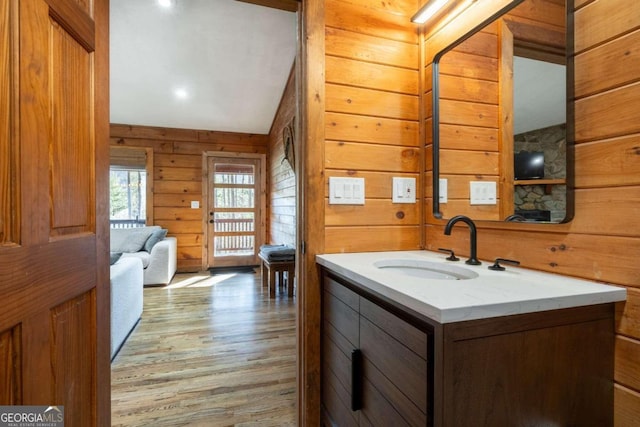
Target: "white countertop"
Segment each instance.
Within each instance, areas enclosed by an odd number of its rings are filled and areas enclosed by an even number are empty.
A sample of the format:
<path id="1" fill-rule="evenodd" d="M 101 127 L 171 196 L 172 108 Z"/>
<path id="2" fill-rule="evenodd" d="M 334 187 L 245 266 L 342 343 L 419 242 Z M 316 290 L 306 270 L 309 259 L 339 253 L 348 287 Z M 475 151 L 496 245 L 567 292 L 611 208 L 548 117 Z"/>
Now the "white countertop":
<path id="1" fill-rule="evenodd" d="M 626 300 L 626 289 L 560 275 L 514 267 L 502 263 L 507 271 L 492 271 L 487 268 L 494 262 L 483 261 L 479 267 L 465 264 L 465 256 L 456 262 L 444 260 L 448 254 L 426 251 L 397 251 L 316 255 L 317 263 L 373 291 L 440 323 L 446 323 L 542 311 L 621 301 Z M 425 261 L 441 263 L 445 266 L 455 266 L 476 272 L 479 277 L 463 280 L 449 280 L 427 279 L 376 267 L 374 263 L 386 260 Z"/>

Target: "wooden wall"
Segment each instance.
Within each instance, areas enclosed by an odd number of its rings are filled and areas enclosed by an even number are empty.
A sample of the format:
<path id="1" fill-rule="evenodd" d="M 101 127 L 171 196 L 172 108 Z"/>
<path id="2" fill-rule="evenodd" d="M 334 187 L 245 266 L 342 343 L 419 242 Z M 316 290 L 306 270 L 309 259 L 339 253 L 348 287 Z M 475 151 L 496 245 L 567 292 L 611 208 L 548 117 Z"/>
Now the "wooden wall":
<path id="1" fill-rule="evenodd" d="M 575 0 L 575 142 L 575 218 L 568 224 L 541 226 L 514 226 L 488 222 L 479 224 L 478 253 L 481 258 L 505 257 L 520 260 L 524 267 L 626 286 L 628 291 L 627 303 L 618 304 L 615 375 L 615 426 L 636 426 L 640 416 L 640 271 L 638 264 L 640 249 L 640 152 L 638 148 L 640 140 L 640 3 L 623 0 Z M 443 223 L 429 215 L 426 224 L 427 248 L 450 247 L 468 255 L 468 231 L 461 229 L 448 236 L 443 236 Z M 440 41 L 444 43 L 469 22 L 479 22 L 481 18 L 462 15 L 451 23 Z"/>
<path id="2" fill-rule="evenodd" d="M 382 2 L 374 2 L 367 0 L 326 0 L 325 5 L 325 101 L 324 118 L 325 134 L 324 143 L 325 195 L 324 218 L 325 252 L 350 252 L 368 250 L 386 250 L 417 249 L 420 245 L 420 204 L 391 204 L 392 176 L 414 177 L 420 183 L 419 112 L 418 29 L 410 23 L 410 18 L 417 8 L 417 0 L 397 0 Z M 365 177 L 365 206 L 328 205 L 328 178 L 338 176 Z"/>
<path id="3" fill-rule="evenodd" d="M 299 425 L 316 425 L 319 421 L 320 395 L 320 287 L 314 255 L 320 253 L 419 249 L 421 242 L 422 203 L 395 205 L 391 203 L 392 176 L 416 177 L 421 192 L 421 151 L 419 141 L 420 86 L 418 30 L 409 20 L 419 6 L 419 0 L 390 0 L 382 2 L 369 0 L 306 0 L 302 5 L 303 34 L 302 129 L 303 148 L 300 154 L 305 167 L 302 179 L 304 227 L 299 231 L 307 249 L 301 260 L 298 291 L 300 368 L 298 376 Z M 365 206 L 328 205 L 328 180 L 332 177 L 365 177 Z"/>
<path id="4" fill-rule="evenodd" d="M 178 243 L 178 271 L 197 271 L 203 268 L 203 251 L 202 244 L 204 235 L 203 224 L 202 190 L 202 154 L 207 151 L 220 151 L 267 154 L 268 136 L 199 130 L 188 130 L 111 124 L 111 146 L 151 147 L 153 151 L 153 223 L 169 229 L 169 235 L 177 237 Z M 191 201 L 200 201 L 200 209 L 192 209 L 190 205 Z"/>
<path id="5" fill-rule="evenodd" d="M 267 229 L 267 242 L 273 244 L 288 244 L 296 247 L 296 181 L 294 171 L 284 157 L 283 131 L 285 127 L 291 125 L 296 115 L 296 97 L 295 66 L 291 72 L 269 134 L 268 163 L 268 189 L 269 196 Z"/>
<path id="6" fill-rule="evenodd" d="M 378 82 L 386 77 L 369 71 L 372 65 L 381 70 L 410 71 L 418 56 L 412 39 L 403 39 L 404 32 L 412 33 L 408 18 L 422 1 L 405 2 L 406 10 L 394 17 L 391 8 L 400 6 L 397 1 L 377 2 L 370 0 L 307 0 L 303 6 L 305 53 L 303 66 L 305 166 L 305 229 L 302 236 L 308 248 L 302 267 L 306 276 L 299 293 L 300 356 L 299 385 L 300 420 L 314 426 L 319 418 L 319 344 L 320 290 L 314 259 L 315 253 L 411 249 L 421 241 L 409 231 L 403 239 L 399 230 L 413 230 L 413 225 L 396 225 L 383 218 L 396 212 L 385 200 L 385 180 L 376 181 L 376 177 L 387 176 L 398 166 L 399 152 L 414 153 L 415 144 L 404 139 L 415 140 L 412 120 L 396 117 L 406 111 L 404 105 L 385 97 L 405 98 L 404 89 L 384 89 L 378 94 Z M 623 0 L 576 0 L 576 77 L 575 218 L 571 223 L 543 226 L 479 222 L 478 247 L 481 258 L 507 257 L 520 260 L 524 267 L 621 285 L 628 288 L 628 302 L 618 305 L 615 377 L 615 422 L 617 427 L 637 425 L 640 413 L 640 275 L 638 265 L 640 250 L 640 158 L 640 59 L 640 3 Z M 327 177 L 351 173 L 367 177 L 367 205 L 380 204 L 373 214 L 368 207 L 334 209 L 317 200 L 323 185 L 326 196 Z M 508 0 L 472 3 L 482 18 L 466 12 L 444 27 L 424 27 L 430 42 L 425 48 L 436 52 L 506 4 Z M 456 228 L 451 237 L 443 234 L 444 222 L 432 218 L 429 199 L 425 198 L 426 218 L 423 231 L 427 249 L 451 247 L 468 256 L 468 231 Z M 377 130 L 382 117 L 411 125 L 394 129 L 382 138 Z M 421 72 L 424 91 L 430 88 L 428 67 Z M 402 86 L 401 76 L 389 77 L 395 87 Z M 425 163 L 429 171 L 430 150 L 425 148 Z M 425 116 L 430 116 L 430 104 L 425 102 Z M 384 186 L 375 193 L 368 193 L 377 184 Z M 401 58 L 409 61 L 403 65 L 394 62 Z M 415 173 L 411 166 L 403 172 Z M 405 47 L 405 54 L 395 56 Z"/>

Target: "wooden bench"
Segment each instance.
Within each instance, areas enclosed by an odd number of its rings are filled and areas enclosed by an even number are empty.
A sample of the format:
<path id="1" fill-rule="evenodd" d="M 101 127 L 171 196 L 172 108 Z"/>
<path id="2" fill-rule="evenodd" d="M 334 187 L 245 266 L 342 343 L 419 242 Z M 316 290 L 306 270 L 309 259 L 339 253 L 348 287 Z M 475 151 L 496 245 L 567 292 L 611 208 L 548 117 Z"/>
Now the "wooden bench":
<path id="1" fill-rule="evenodd" d="M 295 273 L 295 261 L 270 261 L 263 257 L 261 253 L 258 255 L 261 260 L 261 269 L 263 286 L 267 283 L 271 299 L 275 297 L 276 281 L 276 273 L 278 276 L 278 284 L 281 288 L 285 286 L 284 275 L 286 271 L 286 284 L 288 288 L 288 296 L 293 296 Z"/>

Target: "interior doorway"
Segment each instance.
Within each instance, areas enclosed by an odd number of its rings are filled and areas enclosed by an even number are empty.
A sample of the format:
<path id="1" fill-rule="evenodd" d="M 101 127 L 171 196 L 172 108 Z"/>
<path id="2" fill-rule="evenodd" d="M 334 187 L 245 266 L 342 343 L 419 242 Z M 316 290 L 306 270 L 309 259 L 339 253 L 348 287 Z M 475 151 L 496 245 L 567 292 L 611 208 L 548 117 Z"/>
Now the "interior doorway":
<path id="1" fill-rule="evenodd" d="M 209 153 L 205 154 L 206 172 L 203 199 L 206 204 L 206 229 L 205 244 L 207 268 L 258 265 L 257 256 L 260 246 L 265 240 L 264 232 L 265 228 L 266 193 L 265 166 L 265 155 L 217 153 Z"/>

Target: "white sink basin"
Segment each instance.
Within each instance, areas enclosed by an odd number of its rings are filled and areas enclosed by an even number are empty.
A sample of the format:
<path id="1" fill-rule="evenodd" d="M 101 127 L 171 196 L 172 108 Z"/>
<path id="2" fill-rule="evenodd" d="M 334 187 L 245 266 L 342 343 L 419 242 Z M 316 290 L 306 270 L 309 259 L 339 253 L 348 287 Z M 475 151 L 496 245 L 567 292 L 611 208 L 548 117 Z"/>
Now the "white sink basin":
<path id="1" fill-rule="evenodd" d="M 479 277 L 477 273 L 469 269 L 449 264 L 419 260 L 407 259 L 393 259 L 391 260 L 383 260 L 374 262 L 374 266 L 380 269 L 391 271 L 409 276 L 427 279 L 444 280 L 465 280 Z"/>

